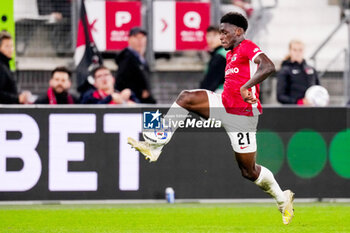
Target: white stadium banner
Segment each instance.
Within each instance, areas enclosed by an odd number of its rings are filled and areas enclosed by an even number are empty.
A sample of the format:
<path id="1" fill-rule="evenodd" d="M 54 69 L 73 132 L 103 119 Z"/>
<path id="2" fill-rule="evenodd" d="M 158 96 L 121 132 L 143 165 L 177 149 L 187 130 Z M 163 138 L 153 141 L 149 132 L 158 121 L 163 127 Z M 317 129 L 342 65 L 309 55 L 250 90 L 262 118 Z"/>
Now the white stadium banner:
<path id="1" fill-rule="evenodd" d="M 85 2 L 86 10 L 89 23 L 91 26 L 91 32 L 94 39 L 96 45 L 99 51 L 105 51 L 106 49 L 106 8 L 105 10 L 106 5 L 104 1 L 99 1 L 89 0 Z"/>
<path id="2" fill-rule="evenodd" d="M 153 33 L 154 37 L 153 44 L 154 51 L 161 52 L 172 52 L 176 50 L 176 43 L 175 30 L 176 32 L 175 24 L 176 20 L 175 13 L 175 1 L 153 1 L 153 23 L 154 27 L 153 28 Z"/>
<path id="3" fill-rule="evenodd" d="M 210 22 L 210 3 L 197 1 L 193 2 L 167 1 L 153 1 L 153 47 L 155 52 L 171 52 L 183 50 L 205 50 L 207 45 L 205 39 L 206 30 Z"/>

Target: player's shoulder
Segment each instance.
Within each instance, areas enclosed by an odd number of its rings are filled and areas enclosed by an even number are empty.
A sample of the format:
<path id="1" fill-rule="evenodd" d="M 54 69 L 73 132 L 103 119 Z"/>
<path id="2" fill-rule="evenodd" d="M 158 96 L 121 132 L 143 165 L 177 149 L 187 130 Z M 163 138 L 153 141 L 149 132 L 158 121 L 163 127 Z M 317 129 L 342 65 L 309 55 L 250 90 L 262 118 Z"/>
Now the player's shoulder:
<path id="1" fill-rule="evenodd" d="M 252 61 L 254 61 L 255 57 L 262 53 L 263 53 L 259 47 L 253 42 L 249 40 L 246 40 L 242 41 L 243 45 L 242 43 L 241 49 L 242 53 L 248 56 L 248 58 Z"/>
<path id="2" fill-rule="evenodd" d="M 246 39 L 241 42 L 243 46 L 248 47 L 258 47 L 258 45 L 256 45 L 253 41 Z"/>

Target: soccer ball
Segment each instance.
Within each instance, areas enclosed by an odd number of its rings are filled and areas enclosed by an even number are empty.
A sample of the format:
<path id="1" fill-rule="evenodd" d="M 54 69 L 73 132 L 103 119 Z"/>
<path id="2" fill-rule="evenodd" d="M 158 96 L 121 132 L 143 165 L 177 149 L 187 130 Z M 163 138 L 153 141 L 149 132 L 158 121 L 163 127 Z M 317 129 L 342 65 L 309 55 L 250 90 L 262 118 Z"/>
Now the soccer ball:
<path id="1" fill-rule="evenodd" d="M 327 106 L 329 102 L 329 95 L 327 89 L 319 85 L 314 85 L 307 89 L 307 90 L 305 94 L 305 97 L 307 101 L 312 105 L 310 106 L 322 107 Z"/>
<path id="2" fill-rule="evenodd" d="M 142 133 L 145 140 L 147 142 L 151 144 L 158 144 L 162 145 L 167 143 L 170 140 L 172 132 L 171 131 L 168 127 L 167 129 L 161 128 L 163 129 L 156 129 L 148 131 L 145 131 Z"/>

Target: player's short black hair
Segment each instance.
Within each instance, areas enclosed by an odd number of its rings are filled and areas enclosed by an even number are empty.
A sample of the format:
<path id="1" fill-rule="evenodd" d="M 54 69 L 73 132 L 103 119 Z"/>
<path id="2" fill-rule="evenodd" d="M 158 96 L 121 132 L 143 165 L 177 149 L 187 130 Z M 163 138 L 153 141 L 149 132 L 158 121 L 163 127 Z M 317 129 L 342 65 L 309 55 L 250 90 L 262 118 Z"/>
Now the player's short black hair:
<path id="1" fill-rule="evenodd" d="M 57 67 L 53 70 L 51 72 L 51 78 L 53 77 L 54 73 L 59 72 L 63 72 L 68 74 L 70 80 L 72 73 L 68 68 L 63 66 L 58 66 L 60 67 Z"/>
<path id="2" fill-rule="evenodd" d="M 213 32 L 220 33 L 219 27 L 217 26 L 212 25 L 210 26 L 206 29 L 207 34 L 209 32 Z"/>
<path id="3" fill-rule="evenodd" d="M 234 25 L 238 27 L 240 27 L 245 31 L 247 30 L 248 26 L 248 22 L 246 18 L 241 14 L 236 12 L 230 12 L 226 14 L 221 18 L 220 23 L 228 23 Z"/>

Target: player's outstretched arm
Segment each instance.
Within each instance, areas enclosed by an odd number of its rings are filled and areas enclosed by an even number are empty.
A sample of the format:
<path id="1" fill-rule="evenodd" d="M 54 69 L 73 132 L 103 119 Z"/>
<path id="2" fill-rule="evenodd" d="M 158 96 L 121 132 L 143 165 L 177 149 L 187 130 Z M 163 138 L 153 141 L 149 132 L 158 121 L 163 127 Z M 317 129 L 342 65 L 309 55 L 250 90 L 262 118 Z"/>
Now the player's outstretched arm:
<path id="1" fill-rule="evenodd" d="M 256 72 L 252 78 L 246 83 L 242 86 L 240 90 L 242 97 L 244 101 L 252 104 L 256 103 L 257 100 L 254 98 L 252 94 L 248 89 L 260 83 L 265 80 L 268 76 L 275 72 L 275 67 L 271 60 L 264 54 L 263 53 L 259 55 L 254 59 L 254 63 L 258 64 L 258 68 Z"/>

